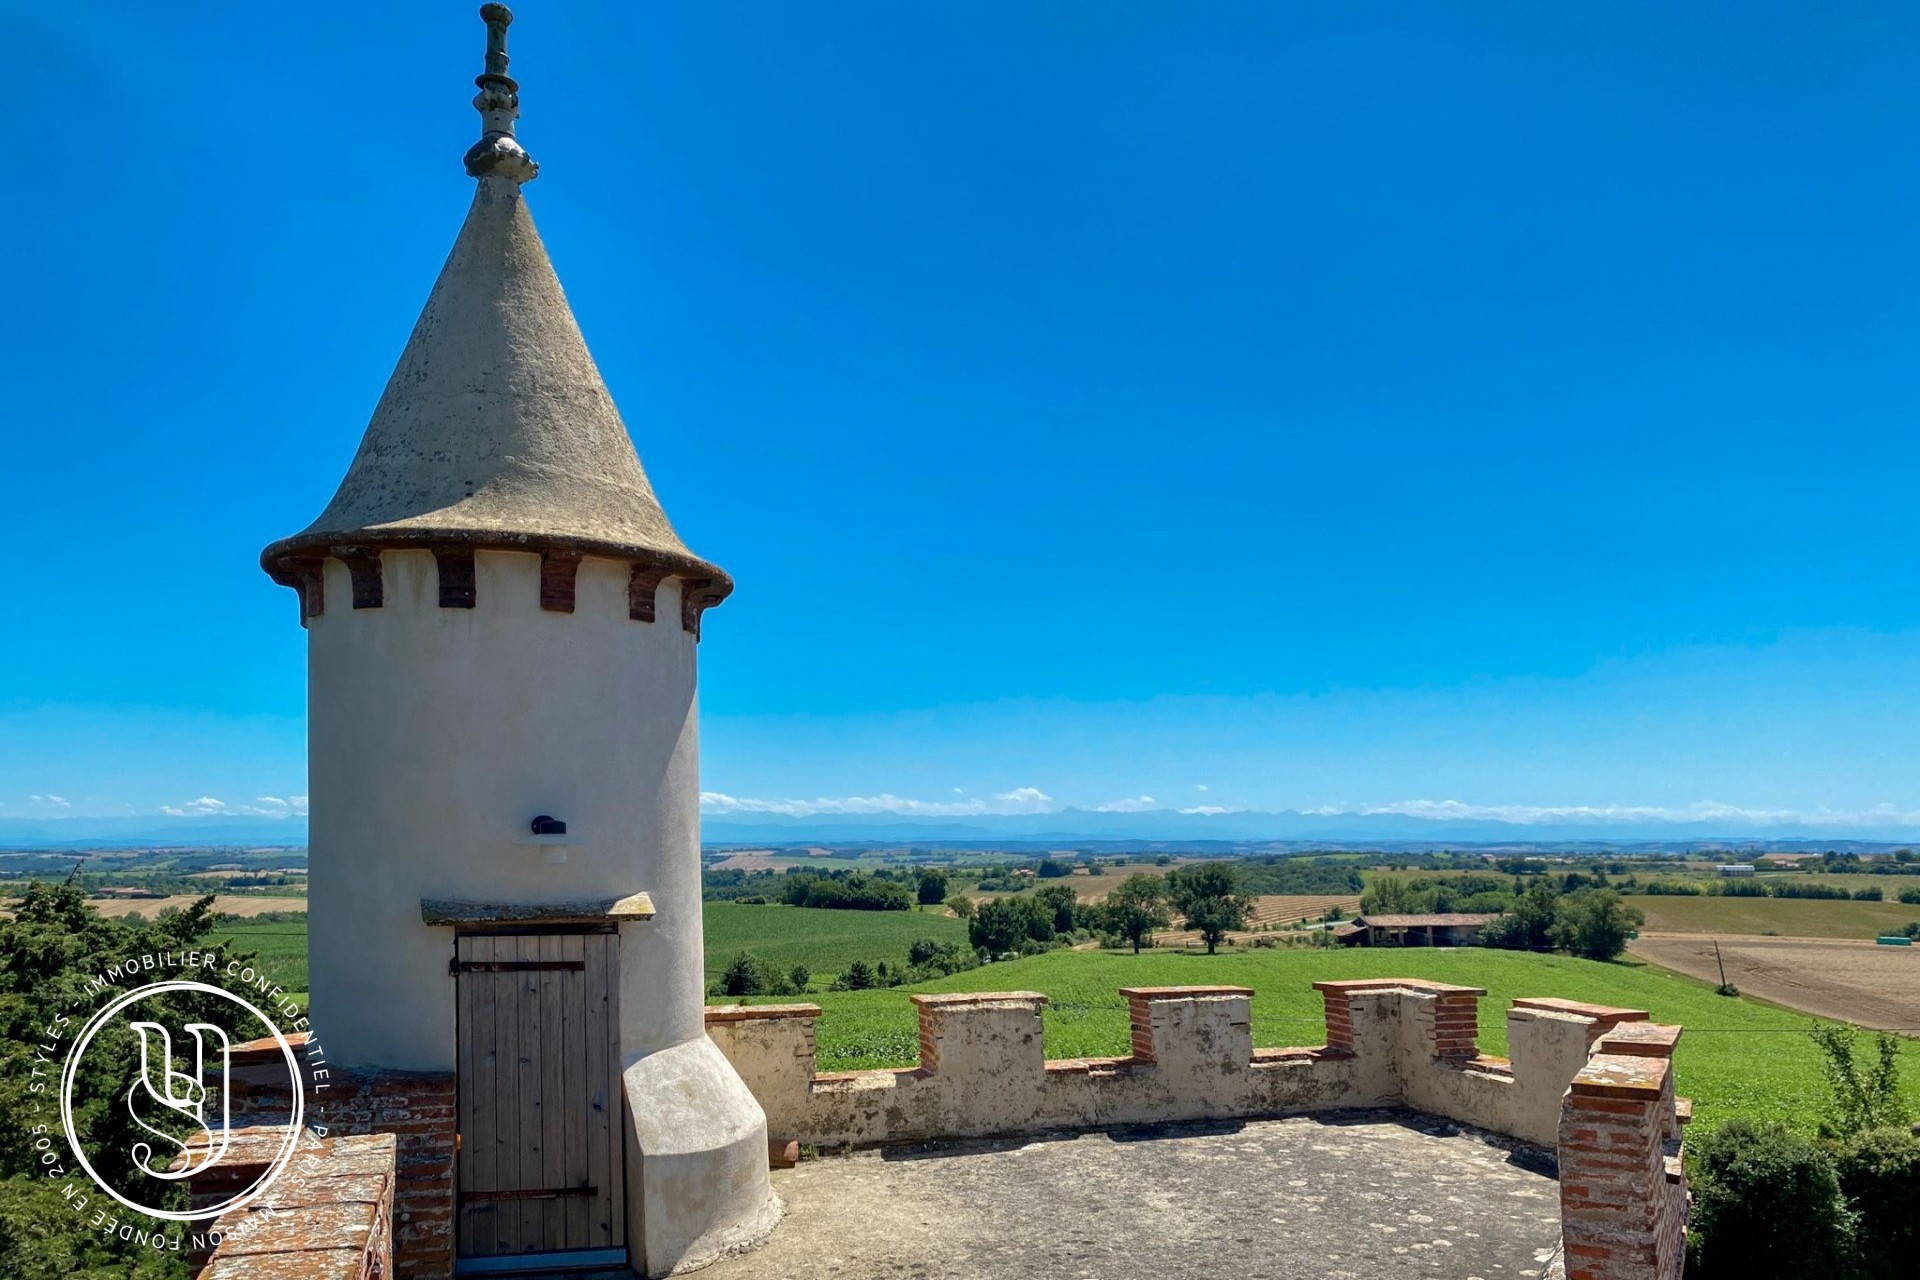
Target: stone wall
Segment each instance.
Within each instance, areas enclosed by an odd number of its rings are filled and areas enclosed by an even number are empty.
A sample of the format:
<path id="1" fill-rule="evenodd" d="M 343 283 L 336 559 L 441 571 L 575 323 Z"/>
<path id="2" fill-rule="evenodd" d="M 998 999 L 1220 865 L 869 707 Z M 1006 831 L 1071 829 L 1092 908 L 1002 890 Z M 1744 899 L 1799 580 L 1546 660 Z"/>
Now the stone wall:
<path id="1" fill-rule="evenodd" d="M 1682 1029 L 1639 1023 L 1621 1026 L 1600 1038 L 1593 1054 L 1570 1083 L 1563 1104 L 1558 1143 L 1565 1263 L 1568 1280 L 1665 1280 L 1682 1274 L 1687 1192 L 1680 1152 L 1681 1128 L 1688 1111 L 1675 1096 L 1670 1057 Z"/>
<path id="2" fill-rule="evenodd" d="M 308 1134 L 287 1169 L 267 1194 L 208 1223 L 193 1223 L 191 1259 L 201 1265 L 200 1280 L 259 1280 L 263 1277 L 325 1278 L 329 1280 L 390 1280 L 392 1264 L 395 1140 L 388 1134 L 319 1138 Z M 271 1125 L 235 1131 L 231 1153 L 215 1168 L 222 1178 L 245 1181 L 258 1175 L 281 1147 L 285 1128 Z M 204 1193 L 200 1178 L 193 1180 L 194 1193 Z"/>
<path id="3" fill-rule="evenodd" d="M 395 1168 L 392 1223 L 393 1241 L 392 1280 L 444 1280 L 452 1275 L 454 1258 L 453 1230 L 457 1120 L 455 1079 L 451 1074 L 386 1072 L 353 1074 L 335 1068 L 325 1091 L 315 1090 L 317 1105 L 310 1101 L 309 1120 L 325 1123 L 331 1135 L 393 1135 Z"/>
<path id="4" fill-rule="evenodd" d="M 1316 982 L 1326 1007 L 1327 1040 L 1319 1046 L 1254 1050 L 1250 1030 L 1250 990 L 1218 986 L 1127 989 L 1132 1051 L 1125 1057 L 1046 1061 L 1040 1015 L 1047 997 L 1035 992 L 911 995 L 919 1016 L 920 1062 L 910 1069 L 818 1073 L 814 1068 L 814 1005 L 728 1006 L 708 1010 L 708 1031 L 766 1109 L 772 1139 L 831 1145 L 977 1136 L 1113 1124 L 1217 1119 L 1363 1106 L 1405 1105 L 1550 1147 L 1557 1141 L 1561 1098 L 1599 1036 L 1619 1023 L 1646 1020 L 1646 1013 L 1548 1000 L 1518 1000 L 1508 1014 L 1509 1060 L 1479 1054 L 1474 1035 L 1481 989 L 1414 980 Z"/>
<path id="5" fill-rule="evenodd" d="M 1250 989 L 1220 985 L 1126 989 L 1132 1042 L 1127 1057 L 1046 1060 L 1040 992 L 911 995 L 918 1012 L 920 1060 L 913 1068 L 822 1073 L 815 1071 L 814 1004 L 710 1008 L 707 1030 L 761 1102 L 772 1139 L 831 1146 L 1007 1135 L 1054 1129 L 1258 1117 L 1350 1107 L 1405 1106 L 1554 1149 L 1561 1155 L 1569 1280 L 1667 1280 L 1680 1274 L 1686 1195 L 1677 1164 L 1684 1100 L 1675 1099 L 1669 1055 L 1680 1029 L 1650 1024 L 1645 1012 L 1545 998 L 1516 1000 L 1507 1013 L 1508 1059 L 1480 1054 L 1476 1036 L 1480 989 L 1409 979 L 1316 982 L 1325 1004 L 1326 1043 L 1311 1047 L 1254 1049 L 1251 1038 Z"/>
<path id="6" fill-rule="evenodd" d="M 455 1163 L 458 1122 L 455 1077 L 449 1073 L 367 1072 L 320 1065 L 310 1056 L 304 1119 L 310 1132 L 329 1140 L 378 1134 L 391 1143 L 388 1233 L 392 1253 L 382 1280 L 450 1280 L 454 1264 Z M 229 1056 L 236 1114 L 263 1128 L 284 1118 L 292 1108 L 276 1040 L 267 1039 L 234 1046 Z M 247 1164 L 230 1159 L 189 1183 L 197 1200 L 203 1203 L 223 1191 L 232 1178 L 249 1176 Z M 298 1052 L 308 1049 L 311 1037 L 304 1032 L 288 1038 Z M 280 1183 L 263 1200 L 277 1202 Z"/>

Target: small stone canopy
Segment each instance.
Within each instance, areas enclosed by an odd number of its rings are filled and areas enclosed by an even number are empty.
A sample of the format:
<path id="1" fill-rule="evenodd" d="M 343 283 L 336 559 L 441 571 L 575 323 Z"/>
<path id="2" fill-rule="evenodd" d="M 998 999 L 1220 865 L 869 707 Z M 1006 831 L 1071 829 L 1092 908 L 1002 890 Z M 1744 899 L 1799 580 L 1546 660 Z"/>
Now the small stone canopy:
<path id="1" fill-rule="evenodd" d="M 466 159 L 479 187 L 458 237 L 334 498 L 307 528 L 264 549 L 261 564 L 277 580 L 296 587 L 314 563 L 343 547 L 357 554 L 388 548 L 474 547 L 606 556 L 705 583 L 705 603 L 715 603 L 732 589 L 729 576 L 685 547 L 660 505 L 563 293 L 521 191 L 538 169 L 514 139 L 518 85 L 505 75 L 505 7 L 490 5 L 489 25 L 499 27 L 474 104 L 483 116 L 485 134 Z"/>
<path id="2" fill-rule="evenodd" d="M 598 924 L 651 920 L 656 912 L 648 894 L 638 892 L 616 899 L 600 899 L 542 904 L 490 903 L 429 899 L 421 900 L 422 920 L 427 925 L 540 924 Z"/>

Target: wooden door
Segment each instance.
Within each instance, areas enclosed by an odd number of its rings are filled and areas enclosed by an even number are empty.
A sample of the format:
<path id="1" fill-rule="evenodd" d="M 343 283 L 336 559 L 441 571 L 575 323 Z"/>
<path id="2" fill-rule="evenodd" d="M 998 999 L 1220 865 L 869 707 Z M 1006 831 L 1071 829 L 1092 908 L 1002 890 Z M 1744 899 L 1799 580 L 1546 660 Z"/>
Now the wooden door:
<path id="1" fill-rule="evenodd" d="M 625 1245 L 621 1103 L 617 1046 L 617 934 L 466 935 L 456 940 L 460 1141 L 457 1249 L 462 1258 L 618 1248 Z"/>

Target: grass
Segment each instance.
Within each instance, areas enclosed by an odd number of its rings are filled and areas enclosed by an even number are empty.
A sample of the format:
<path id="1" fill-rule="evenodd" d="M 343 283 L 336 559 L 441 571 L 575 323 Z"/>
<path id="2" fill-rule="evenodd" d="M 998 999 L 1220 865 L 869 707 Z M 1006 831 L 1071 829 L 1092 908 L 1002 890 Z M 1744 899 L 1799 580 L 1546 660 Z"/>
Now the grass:
<path id="1" fill-rule="evenodd" d="M 907 989 L 817 994 L 824 1013 L 816 1026 L 819 1070 L 913 1065 L 917 1058 L 916 1022 L 907 992 L 1035 989 L 1051 997 L 1045 1015 L 1046 1053 L 1053 1058 L 1125 1054 L 1128 1042 L 1127 1010 L 1117 988 L 1136 985 L 1227 984 L 1252 987 L 1253 1039 L 1257 1046 L 1316 1044 L 1325 1039 L 1320 997 L 1309 985 L 1319 979 L 1408 976 L 1486 987 L 1480 1010 L 1480 1045 L 1487 1054 L 1505 1054 L 1505 1009 L 1515 996 L 1551 996 L 1648 1010 L 1655 1019 L 1688 1027 L 1675 1058 L 1681 1092 L 1695 1099 L 1699 1120 L 1710 1127 L 1732 1117 L 1781 1118 L 1810 1130 L 1826 1095 L 1818 1052 L 1805 1033 L 1820 1020 L 1751 1001 L 1718 997 L 1707 985 L 1631 960 L 1613 965 L 1562 957 L 1472 949 L 1242 952 L 1210 957 L 1172 953 L 1059 952 L 995 965 Z M 1906 1090 L 1920 1111 L 1920 1041 L 1905 1045 Z"/>
<path id="2" fill-rule="evenodd" d="M 785 971 L 804 963 L 814 975 L 814 986 L 823 988 L 855 958 L 904 965 L 910 944 L 917 939 L 965 943 L 968 935 L 966 923 L 950 916 L 918 911 L 860 911 L 712 902 L 704 904 L 706 977 L 711 984 L 736 955 L 747 951 Z"/>
<path id="3" fill-rule="evenodd" d="M 1897 932 L 1909 921 L 1920 920 L 1920 905 L 1883 902 L 1702 896 L 1635 896 L 1626 899 L 1646 915 L 1644 931 L 1705 934 L 1774 934 L 1799 937 L 1870 939 L 1878 932 Z M 1851 877 L 1830 877 L 1831 882 L 1839 883 Z"/>

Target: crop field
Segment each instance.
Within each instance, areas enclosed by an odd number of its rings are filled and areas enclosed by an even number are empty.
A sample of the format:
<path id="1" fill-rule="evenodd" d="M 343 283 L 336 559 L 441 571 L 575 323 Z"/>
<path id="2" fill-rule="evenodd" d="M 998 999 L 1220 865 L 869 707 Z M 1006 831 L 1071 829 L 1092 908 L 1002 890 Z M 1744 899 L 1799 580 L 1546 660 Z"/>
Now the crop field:
<path id="1" fill-rule="evenodd" d="M 913 1065 L 917 1060 L 916 1020 L 907 993 L 1037 989 L 1052 1000 L 1045 1012 L 1046 1053 L 1051 1057 L 1121 1055 L 1128 1047 L 1127 1011 L 1117 988 L 1138 985 L 1227 984 L 1252 987 L 1252 1033 L 1256 1046 L 1311 1045 L 1325 1040 L 1320 997 L 1309 985 L 1321 979 L 1408 976 L 1486 987 L 1480 1009 L 1480 1045 L 1489 1054 L 1505 1054 L 1505 1008 L 1517 996 L 1552 996 L 1648 1010 L 1655 1019 L 1687 1026 L 1675 1058 L 1680 1090 L 1695 1099 L 1699 1120 L 1711 1126 L 1733 1116 L 1778 1117 L 1808 1129 L 1825 1095 L 1817 1051 L 1806 1034 L 1815 1019 L 1754 1001 L 1719 997 L 1707 985 L 1650 965 L 1462 948 L 1444 949 L 1246 952 L 1211 956 L 1180 952 L 1059 952 L 990 966 L 919 986 L 884 990 L 817 994 L 824 1013 L 817 1025 L 818 1068 L 826 1070 Z M 1905 1052 L 1905 1087 L 1920 1109 L 1920 1042 L 1910 1042 Z"/>
<path id="2" fill-rule="evenodd" d="M 711 984 L 736 955 L 747 951 L 785 971 L 800 963 L 811 969 L 816 987 L 825 987 L 852 959 L 904 964 L 910 944 L 919 939 L 966 944 L 969 934 L 965 923 L 949 915 L 930 912 L 842 910 L 710 902 L 704 904 L 706 977 Z"/>
<path id="3" fill-rule="evenodd" d="M 273 896 L 223 893 L 215 896 L 214 910 L 234 916 L 247 917 L 273 912 L 289 911 L 302 912 L 309 908 L 306 897 Z M 113 918 L 132 913 L 151 918 L 170 908 L 184 908 L 199 900 L 193 895 L 176 895 L 162 898 L 134 899 L 106 898 L 94 899 L 89 902 L 101 915 Z"/>
<path id="4" fill-rule="evenodd" d="M 1813 1014 L 1846 1020 L 1860 1025 L 1920 1034 L 1920 947 L 1877 946 L 1870 941 L 1784 937 L 1718 936 L 1643 933 L 1629 948 L 1634 956 L 1699 979 L 1717 983 L 1721 971 L 1743 994 Z"/>
<path id="5" fill-rule="evenodd" d="M 1137 874 L 1165 875 L 1173 866 L 1157 866 L 1150 862 L 1139 862 L 1116 867 L 1107 866 L 1092 874 L 1084 876 L 1075 875 L 1065 880 L 1075 888 L 1080 902 L 1098 902 L 1130 876 Z M 1061 881 L 1040 881 L 1041 884 L 1057 883 Z"/>
<path id="6" fill-rule="evenodd" d="M 1634 896 L 1626 900 L 1645 914 L 1644 932 L 1653 933 L 1777 935 L 1789 937 L 1859 939 L 1870 940 L 1878 932 L 1896 932 L 1909 921 L 1920 920 L 1920 905 L 1885 902 L 1704 896 Z"/>
<path id="7" fill-rule="evenodd" d="M 1307 920 L 1317 920 L 1331 908 L 1338 907 L 1348 918 L 1359 912 L 1360 894 L 1346 895 L 1261 895 L 1255 898 L 1248 929 L 1230 932 L 1226 939 L 1231 943 L 1244 943 L 1259 932 Z M 1154 935 L 1155 945 L 1163 947 L 1202 946 L 1203 941 L 1199 932 L 1190 930 L 1173 930 Z"/>
<path id="8" fill-rule="evenodd" d="M 304 1006 L 308 984 L 307 925 L 303 922 L 279 923 L 254 923 L 236 920 L 217 927 L 209 936 L 210 941 L 229 941 L 239 950 L 258 953 L 258 967 L 271 974 L 275 982 L 293 992 Z"/>

